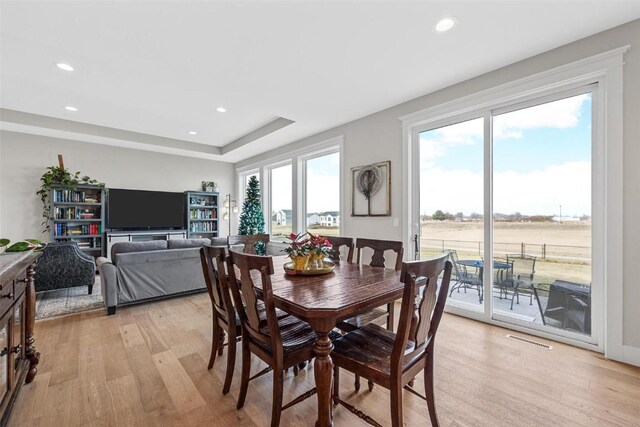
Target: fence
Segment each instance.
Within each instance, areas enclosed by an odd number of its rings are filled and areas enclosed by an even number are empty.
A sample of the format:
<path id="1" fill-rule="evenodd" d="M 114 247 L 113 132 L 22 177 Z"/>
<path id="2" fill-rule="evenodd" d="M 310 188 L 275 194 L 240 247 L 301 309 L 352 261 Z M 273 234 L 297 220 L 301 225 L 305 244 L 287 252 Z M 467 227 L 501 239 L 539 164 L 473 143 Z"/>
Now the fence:
<path id="1" fill-rule="evenodd" d="M 517 243 L 494 242 L 494 254 L 511 254 L 532 255 L 543 259 L 556 260 L 573 260 L 589 262 L 591 258 L 591 248 L 586 246 L 553 245 L 549 244 L 535 244 L 523 242 Z M 444 240 L 440 239 L 427 239 L 423 238 L 421 241 L 421 249 L 444 251 L 447 249 L 455 249 L 460 251 L 484 256 L 483 241 Z"/>

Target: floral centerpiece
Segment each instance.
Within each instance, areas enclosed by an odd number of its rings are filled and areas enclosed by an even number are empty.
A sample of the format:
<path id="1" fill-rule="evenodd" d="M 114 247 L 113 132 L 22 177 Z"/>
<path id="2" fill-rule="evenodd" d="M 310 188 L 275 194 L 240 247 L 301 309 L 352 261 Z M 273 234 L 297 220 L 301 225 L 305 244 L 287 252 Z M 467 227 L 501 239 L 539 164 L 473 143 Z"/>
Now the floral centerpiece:
<path id="1" fill-rule="evenodd" d="M 309 263 L 311 266 L 311 268 L 322 268 L 324 259 L 327 256 L 331 256 L 332 252 L 332 246 L 330 242 L 324 237 L 320 236 L 316 236 L 310 233 L 307 233 L 309 237 L 309 250 L 310 258 Z"/>
<path id="2" fill-rule="evenodd" d="M 332 252 L 332 245 L 327 239 L 321 236 L 316 236 L 310 233 L 291 233 L 288 238 L 288 247 L 284 249 L 291 259 L 295 270 L 314 269 L 322 268 L 325 256 L 330 256 Z"/>
<path id="3" fill-rule="evenodd" d="M 309 251 L 309 240 L 306 236 L 306 233 L 291 233 L 288 238 L 289 242 L 284 242 L 290 245 L 284 249 L 291 259 L 295 270 L 303 270 L 307 267 Z"/>

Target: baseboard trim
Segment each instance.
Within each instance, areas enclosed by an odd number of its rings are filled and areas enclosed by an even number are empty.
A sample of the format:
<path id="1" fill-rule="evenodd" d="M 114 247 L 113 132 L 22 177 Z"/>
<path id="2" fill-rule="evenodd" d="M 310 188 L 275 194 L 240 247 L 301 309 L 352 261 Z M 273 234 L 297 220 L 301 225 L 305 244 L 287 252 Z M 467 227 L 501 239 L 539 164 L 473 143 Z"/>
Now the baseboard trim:
<path id="1" fill-rule="evenodd" d="M 640 366 L 640 347 L 635 347 L 627 345 L 622 345 L 622 362 L 630 364 L 637 366 Z"/>

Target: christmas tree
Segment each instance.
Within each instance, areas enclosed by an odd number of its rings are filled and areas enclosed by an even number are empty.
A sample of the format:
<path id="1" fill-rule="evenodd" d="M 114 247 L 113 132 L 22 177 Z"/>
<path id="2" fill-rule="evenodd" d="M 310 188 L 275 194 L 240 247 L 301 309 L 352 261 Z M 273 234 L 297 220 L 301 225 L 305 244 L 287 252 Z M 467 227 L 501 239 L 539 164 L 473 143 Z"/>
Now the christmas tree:
<path id="1" fill-rule="evenodd" d="M 264 216 L 261 208 L 260 185 L 256 176 L 251 176 L 249 180 L 246 195 L 243 204 L 242 212 L 240 216 L 239 229 L 239 235 L 245 235 L 264 234 Z M 265 253 L 264 243 L 258 242 L 255 246 L 257 253 L 261 255 Z"/>

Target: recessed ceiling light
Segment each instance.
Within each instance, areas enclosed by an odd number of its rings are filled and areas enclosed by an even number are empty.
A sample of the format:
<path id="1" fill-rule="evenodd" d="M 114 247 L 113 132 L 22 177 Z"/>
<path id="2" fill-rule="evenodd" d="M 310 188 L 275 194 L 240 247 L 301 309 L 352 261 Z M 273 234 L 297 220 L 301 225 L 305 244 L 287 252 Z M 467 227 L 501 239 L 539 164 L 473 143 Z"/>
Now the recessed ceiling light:
<path id="1" fill-rule="evenodd" d="M 74 71 L 74 67 L 71 65 L 66 63 L 58 62 L 53 63 L 60 69 L 66 71 L 70 71 L 68 72 Z"/>
<path id="2" fill-rule="evenodd" d="M 195 131 L 189 131 L 188 133 L 191 135 L 195 135 L 198 133 Z"/>
<path id="3" fill-rule="evenodd" d="M 452 17 L 444 17 L 437 22 L 434 28 L 435 31 L 441 33 L 441 32 L 445 32 L 453 28 L 456 24 L 456 19 Z"/>
<path id="4" fill-rule="evenodd" d="M 221 106 L 217 108 L 216 107 L 216 111 L 221 112 L 219 113 L 223 113 L 227 111 L 227 109 Z"/>
<path id="5" fill-rule="evenodd" d="M 78 108 L 71 106 L 65 106 L 64 108 L 68 111 L 77 112 L 78 110 Z"/>

